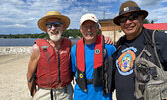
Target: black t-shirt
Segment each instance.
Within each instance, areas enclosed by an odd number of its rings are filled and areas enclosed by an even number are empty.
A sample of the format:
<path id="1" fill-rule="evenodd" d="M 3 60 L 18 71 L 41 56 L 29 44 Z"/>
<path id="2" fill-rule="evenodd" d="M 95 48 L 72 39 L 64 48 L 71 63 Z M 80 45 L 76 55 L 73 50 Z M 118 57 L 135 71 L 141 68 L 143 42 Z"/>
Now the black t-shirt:
<path id="1" fill-rule="evenodd" d="M 135 84 L 134 77 L 135 79 L 133 68 L 134 70 L 134 66 L 135 59 L 141 52 L 143 50 L 144 46 L 145 38 L 144 40 L 143 30 L 136 39 L 130 40 L 125 40 L 121 47 L 117 53 L 116 58 L 116 65 L 115 80 L 115 84 L 117 100 L 135 100 L 134 92 L 135 90 Z M 160 32 L 156 32 L 155 35 L 155 39 L 158 55 L 163 66 L 166 71 L 167 69 L 167 45 L 167 34 L 165 33 Z"/>
<path id="2" fill-rule="evenodd" d="M 158 55 L 161 63 L 165 71 L 167 71 L 167 33 L 161 32 L 156 32 L 155 35 L 155 41 Z"/>

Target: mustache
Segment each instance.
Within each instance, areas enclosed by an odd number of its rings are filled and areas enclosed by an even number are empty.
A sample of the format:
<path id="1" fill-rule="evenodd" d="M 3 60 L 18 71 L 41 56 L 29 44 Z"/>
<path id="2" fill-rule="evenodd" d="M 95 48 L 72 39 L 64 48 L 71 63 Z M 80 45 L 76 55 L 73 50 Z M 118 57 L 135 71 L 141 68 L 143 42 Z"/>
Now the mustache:
<path id="1" fill-rule="evenodd" d="M 56 29 L 57 30 L 51 30 L 50 33 L 59 33 L 60 31 Z"/>

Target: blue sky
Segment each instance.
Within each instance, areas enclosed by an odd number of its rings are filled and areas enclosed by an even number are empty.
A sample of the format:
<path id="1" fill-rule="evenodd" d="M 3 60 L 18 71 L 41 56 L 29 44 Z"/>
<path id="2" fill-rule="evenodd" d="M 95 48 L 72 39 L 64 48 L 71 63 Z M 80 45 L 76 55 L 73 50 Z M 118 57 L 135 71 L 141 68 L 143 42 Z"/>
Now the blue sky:
<path id="1" fill-rule="evenodd" d="M 127 0 L 0 0 L 0 34 L 21 34 L 32 33 L 30 34 L 38 33 L 42 33 L 42 31 L 38 28 L 37 23 L 38 19 L 42 17 L 46 14 L 47 11 L 59 11 L 63 14 L 67 16 L 71 19 L 71 23 L 68 29 L 79 29 L 79 22 L 82 15 L 86 13 L 94 13 L 97 17 L 99 19 L 103 19 L 104 11 L 105 13 L 105 18 L 107 19 L 111 19 L 118 15 L 119 8 L 121 4 L 122 3 L 126 1 Z M 141 9 L 147 10 L 149 12 L 149 16 L 147 18 L 149 21 L 154 20 L 155 23 L 167 23 L 167 0 L 131 0 L 137 2 Z"/>

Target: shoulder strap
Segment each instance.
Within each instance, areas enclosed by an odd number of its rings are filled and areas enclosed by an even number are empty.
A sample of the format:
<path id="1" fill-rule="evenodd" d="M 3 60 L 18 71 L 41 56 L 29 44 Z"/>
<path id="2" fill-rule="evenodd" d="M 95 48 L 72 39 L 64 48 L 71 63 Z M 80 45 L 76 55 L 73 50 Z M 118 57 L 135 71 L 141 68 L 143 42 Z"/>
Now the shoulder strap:
<path id="1" fill-rule="evenodd" d="M 153 30 L 143 29 L 143 35 L 145 40 L 144 45 L 151 45 L 151 47 L 153 47 L 152 36 Z"/>
<path id="2" fill-rule="evenodd" d="M 159 57 L 157 53 L 156 45 L 155 40 L 155 34 L 156 30 L 154 30 L 152 36 L 152 40 L 154 47 L 155 55 L 157 59 L 160 66 L 160 68 L 162 68 L 163 70 L 163 68 L 160 61 Z"/>

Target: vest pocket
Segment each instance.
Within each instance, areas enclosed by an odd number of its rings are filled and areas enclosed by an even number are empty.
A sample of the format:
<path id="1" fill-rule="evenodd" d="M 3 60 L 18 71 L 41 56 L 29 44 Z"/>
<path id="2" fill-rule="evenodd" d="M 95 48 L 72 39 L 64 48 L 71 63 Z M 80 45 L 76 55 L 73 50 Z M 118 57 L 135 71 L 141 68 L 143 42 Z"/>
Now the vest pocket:
<path id="1" fill-rule="evenodd" d="M 144 96 L 145 100 L 159 100 L 166 99 L 167 97 L 167 80 L 158 80 L 154 81 L 155 80 L 151 81 L 145 86 L 145 91 Z"/>
<path id="2" fill-rule="evenodd" d="M 150 79 L 150 69 L 148 67 L 142 66 L 139 67 L 138 65 L 136 68 L 136 77 L 138 81 L 145 83 L 149 81 Z"/>
<path id="3" fill-rule="evenodd" d="M 161 99 L 167 99 L 167 80 L 165 80 L 164 84 L 162 84 L 160 88 L 161 88 Z"/>
<path id="4" fill-rule="evenodd" d="M 135 71 L 134 69 L 135 73 L 135 74 L 137 81 L 144 83 L 148 82 L 149 80 L 150 82 L 150 77 L 151 73 L 150 66 L 146 63 L 148 62 L 143 62 L 145 61 L 141 62 L 137 62 L 135 66 Z"/>

